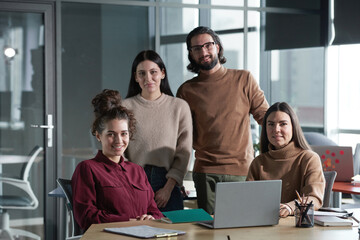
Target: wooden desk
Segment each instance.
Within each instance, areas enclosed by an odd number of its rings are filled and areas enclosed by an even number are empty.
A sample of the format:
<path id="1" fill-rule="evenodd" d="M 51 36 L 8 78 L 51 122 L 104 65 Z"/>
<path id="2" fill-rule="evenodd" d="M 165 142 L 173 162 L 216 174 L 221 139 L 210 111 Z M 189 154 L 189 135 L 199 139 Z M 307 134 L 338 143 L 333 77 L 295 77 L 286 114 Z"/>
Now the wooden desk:
<path id="1" fill-rule="evenodd" d="M 359 238 L 358 229 L 357 227 L 327 227 L 315 226 L 312 228 L 296 228 L 295 225 L 294 217 L 289 217 L 280 220 L 279 224 L 274 226 L 238 228 L 224 229 L 217 229 L 215 230 L 206 228 L 193 223 L 175 224 L 169 224 L 156 221 L 136 221 L 101 224 L 94 224 L 86 231 L 81 240 L 97 240 L 106 239 L 106 240 L 125 239 L 134 240 L 135 238 L 111 233 L 103 232 L 104 227 L 125 227 L 139 225 L 147 225 L 155 227 L 186 231 L 185 235 L 166 238 L 158 238 L 160 239 L 183 240 L 183 239 L 200 240 L 227 240 L 227 236 L 229 235 L 231 240 L 255 240 L 270 240 L 274 239 L 279 240 L 306 240 L 311 239 L 322 240 L 357 239 Z"/>
<path id="2" fill-rule="evenodd" d="M 334 184 L 332 190 L 334 192 L 338 192 L 350 194 L 360 194 L 360 184 L 353 184 L 350 182 L 334 182 Z"/>
<path id="3" fill-rule="evenodd" d="M 332 190 L 334 192 L 333 199 L 333 203 L 334 207 L 341 207 L 342 193 L 353 194 L 360 194 L 360 184 L 353 184 L 350 182 L 334 182 L 334 184 Z"/>

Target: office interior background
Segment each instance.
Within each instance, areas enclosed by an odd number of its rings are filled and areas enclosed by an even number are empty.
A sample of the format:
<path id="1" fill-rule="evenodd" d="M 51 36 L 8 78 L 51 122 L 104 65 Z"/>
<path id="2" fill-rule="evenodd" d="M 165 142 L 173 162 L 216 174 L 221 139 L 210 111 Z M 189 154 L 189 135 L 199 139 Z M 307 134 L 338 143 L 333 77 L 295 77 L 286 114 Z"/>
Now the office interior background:
<path id="1" fill-rule="evenodd" d="M 0 1 L 0 128 L 0 155 L 27 155 L 36 144 L 45 148 L 41 158 L 35 162 L 30 174 L 30 182 L 41 205 L 34 211 L 9 211 L 12 226 L 28 228 L 47 239 L 63 239 L 61 210 L 63 202 L 56 198 L 48 196 L 48 192 L 57 187 L 56 178 L 70 178 L 77 164 L 81 161 L 93 157 L 99 147 L 89 130 L 93 119 L 91 99 L 104 88 L 117 89 L 125 98 L 127 91 L 132 61 L 138 52 L 147 49 L 157 50 L 167 67 L 171 87 L 174 94 L 181 83 L 195 76 L 186 69 L 188 63 L 185 39 L 190 30 L 200 25 L 209 26 L 219 34 L 225 50 L 224 55 L 228 60 L 225 67 L 250 70 L 258 81 L 269 103 L 286 100 L 297 112 L 303 131 L 321 132 L 340 145 L 355 146 L 360 140 L 360 76 L 359 72 L 360 34 L 357 27 L 360 20 L 360 2 L 355 0 L 185 0 L 124 1 L 120 0 L 21 0 Z M 0 172 L 15 174 L 19 171 L 21 164 L 7 164 L 0 161 Z M 253 120 L 253 142 L 258 143 L 259 128 Z M 1 186 L 1 192 L 22 193 L 7 186 Z M 13 49 L 14 55 L 5 55 L 3 49 Z"/>

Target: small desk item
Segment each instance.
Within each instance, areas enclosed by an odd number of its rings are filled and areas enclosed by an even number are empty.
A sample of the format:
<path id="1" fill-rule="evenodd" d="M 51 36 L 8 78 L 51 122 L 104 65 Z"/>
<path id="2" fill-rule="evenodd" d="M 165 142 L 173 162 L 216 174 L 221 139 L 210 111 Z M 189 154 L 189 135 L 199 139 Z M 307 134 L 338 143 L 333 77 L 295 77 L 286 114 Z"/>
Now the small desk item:
<path id="1" fill-rule="evenodd" d="M 295 205 L 296 207 L 294 212 L 295 220 L 295 226 L 298 227 L 313 227 L 314 225 L 314 212 L 312 200 L 310 203 L 306 203 L 308 201 L 305 201 L 305 203 L 300 203 L 299 204 L 297 200 L 293 200 L 295 201 Z"/>
<path id="2" fill-rule="evenodd" d="M 166 216 L 166 218 L 162 218 L 161 220 L 168 223 L 180 223 L 191 222 L 206 221 L 210 221 L 214 219 L 204 210 L 202 209 L 187 209 L 183 210 L 179 210 L 163 212 L 161 213 Z"/>
<path id="3" fill-rule="evenodd" d="M 267 180 L 265 181 L 230 182 L 221 182 L 216 184 L 215 194 L 214 220 L 209 222 L 198 222 L 202 225 L 211 228 L 225 228 L 242 227 L 257 226 L 274 225 L 278 224 L 282 181 L 280 180 Z"/>
<path id="4" fill-rule="evenodd" d="M 141 238 L 151 238 L 168 237 L 182 235 L 186 233 L 183 231 L 175 230 L 160 228 L 153 227 L 145 225 L 141 225 L 139 226 L 126 227 L 112 228 L 104 228 L 104 231 L 118 234 L 131 236 Z"/>
<path id="5" fill-rule="evenodd" d="M 336 171 L 337 175 L 335 181 L 351 182 L 352 180 L 351 178 L 354 176 L 353 163 L 352 147 L 346 146 L 315 146 L 311 145 L 312 150 L 318 154 L 321 160 L 323 168 L 323 171 Z"/>
<path id="6" fill-rule="evenodd" d="M 336 216 L 314 216 L 314 222 L 319 225 L 322 226 L 351 226 L 353 225 L 353 221 L 350 219 L 343 219 Z"/>

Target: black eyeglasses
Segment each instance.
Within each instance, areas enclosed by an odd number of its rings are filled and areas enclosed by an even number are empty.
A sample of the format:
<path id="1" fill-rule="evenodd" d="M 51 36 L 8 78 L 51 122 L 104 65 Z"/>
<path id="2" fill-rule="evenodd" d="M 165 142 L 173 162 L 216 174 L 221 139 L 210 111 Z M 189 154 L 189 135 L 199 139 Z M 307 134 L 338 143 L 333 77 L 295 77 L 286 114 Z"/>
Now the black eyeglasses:
<path id="1" fill-rule="evenodd" d="M 196 45 L 189 48 L 189 50 L 193 52 L 194 53 L 199 53 L 203 50 L 201 49 L 204 48 L 210 51 L 212 50 L 214 45 L 215 45 L 215 42 L 207 42 L 201 45 Z"/>

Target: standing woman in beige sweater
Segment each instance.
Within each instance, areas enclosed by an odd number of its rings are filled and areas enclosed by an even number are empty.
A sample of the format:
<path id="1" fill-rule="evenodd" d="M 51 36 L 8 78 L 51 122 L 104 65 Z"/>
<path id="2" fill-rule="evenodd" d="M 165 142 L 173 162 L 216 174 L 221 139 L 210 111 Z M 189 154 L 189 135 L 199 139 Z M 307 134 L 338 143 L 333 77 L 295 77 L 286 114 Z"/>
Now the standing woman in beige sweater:
<path id="1" fill-rule="evenodd" d="M 183 179 L 186 173 L 189 160 L 191 156 L 192 148 L 192 121 L 190 109 L 188 105 L 184 100 L 174 97 L 169 85 L 165 66 L 161 58 L 155 51 L 147 50 L 139 53 L 133 61 L 129 86 L 128 93 L 122 104 L 129 109 L 132 110 L 137 121 L 137 130 L 125 154 L 129 160 L 143 167 L 155 194 L 155 201 L 160 211 L 166 211 L 183 209 L 183 198 L 180 188 L 183 183 Z"/>
<path id="2" fill-rule="evenodd" d="M 302 195 L 309 196 L 308 202 L 313 201 L 315 211 L 322 206 L 325 186 L 325 181 L 319 156 L 312 151 L 305 139 L 297 117 L 292 108 L 285 102 L 277 102 L 269 108 L 264 117 L 260 143 L 261 150 L 261 154 L 254 159 L 250 166 L 247 180 L 269 180 L 282 179 L 282 189 L 280 209 L 280 217 L 286 217 L 293 214 L 295 209 L 294 199 L 297 199 L 296 190 Z"/>

